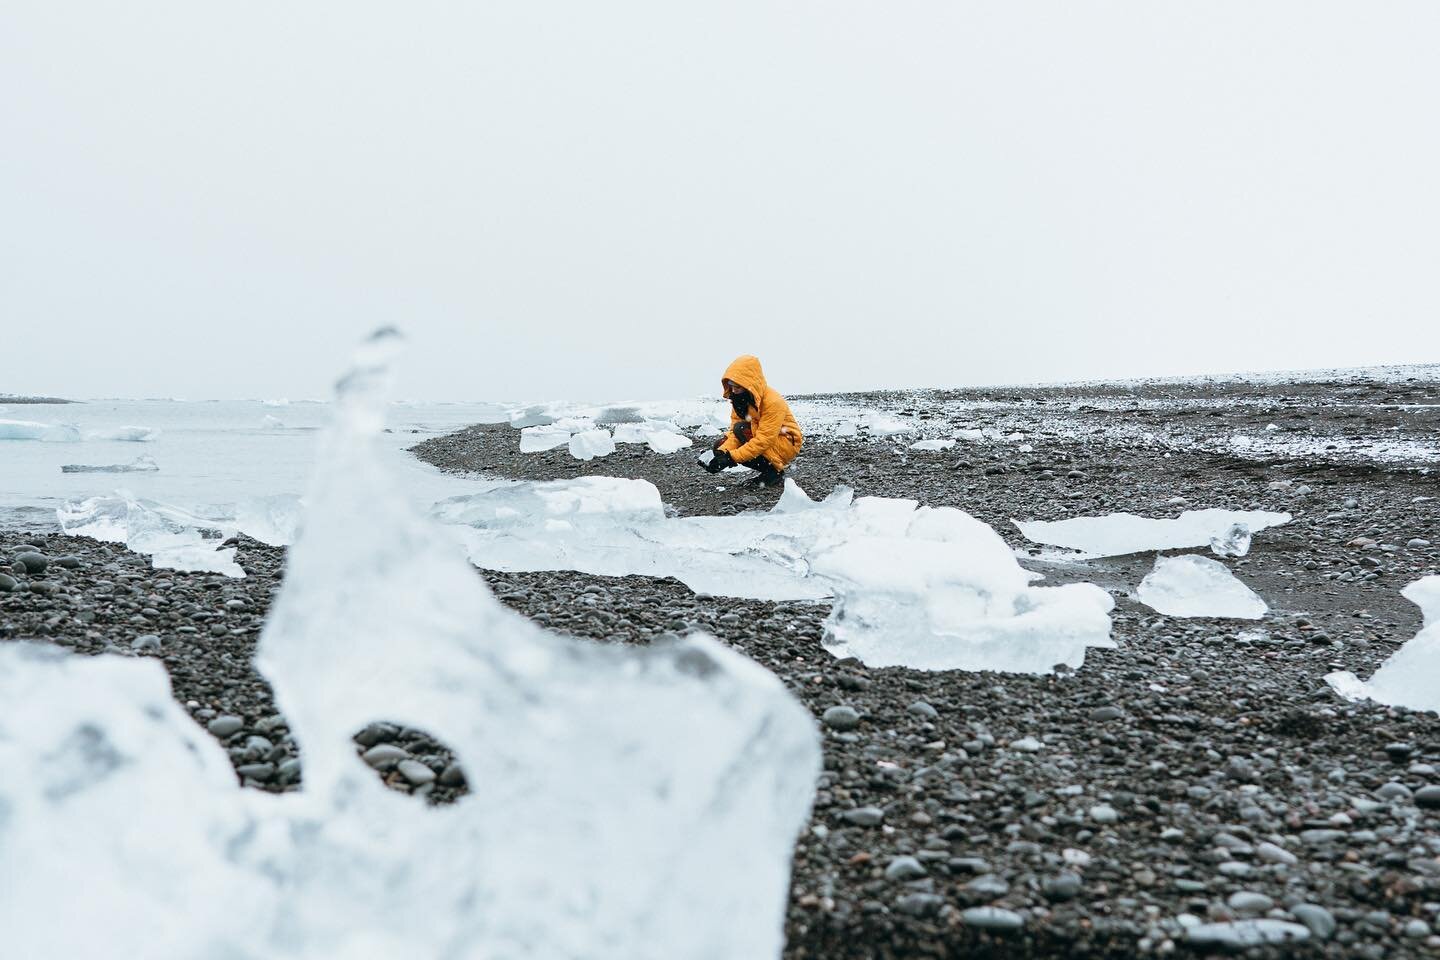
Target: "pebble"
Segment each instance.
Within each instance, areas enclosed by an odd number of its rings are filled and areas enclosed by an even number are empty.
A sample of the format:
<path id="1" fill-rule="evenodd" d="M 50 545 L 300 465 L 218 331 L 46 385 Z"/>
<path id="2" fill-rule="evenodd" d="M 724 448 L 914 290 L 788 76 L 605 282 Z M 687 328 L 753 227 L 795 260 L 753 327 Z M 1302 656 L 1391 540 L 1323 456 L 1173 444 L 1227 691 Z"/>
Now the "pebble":
<path id="1" fill-rule="evenodd" d="M 362 759 L 371 766 L 377 768 L 410 758 L 408 751 L 394 744 L 382 743 L 367 749 L 362 755 Z"/>
<path id="2" fill-rule="evenodd" d="M 1118 707 L 1106 705 L 1095 709 L 1090 712 L 1089 716 L 1091 720 L 1099 722 L 1106 722 L 1121 719 L 1124 715 L 1122 710 Z"/>
<path id="3" fill-rule="evenodd" d="M 26 552 L 18 554 L 12 564 L 18 564 L 24 567 L 25 571 L 32 575 L 44 573 L 48 566 L 49 562 L 45 556 L 37 552 Z"/>
<path id="4" fill-rule="evenodd" d="M 913 715 L 924 717 L 928 719 L 934 719 L 938 717 L 938 711 L 930 704 L 924 701 L 917 701 L 907 706 L 907 712 Z"/>
<path id="5" fill-rule="evenodd" d="M 1440 809 L 1440 785 L 1427 785 L 1414 792 L 1412 799 L 1418 807 L 1430 809 Z"/>
<path id="6" fill-rule="evenodd" d="M 1265 913 L 1274 907 L 1274 901 L 1269 896 L 1253 891 L 1238 891 L 1227 898 L 1227 905 L 1232 909 L 1240 913 L 1257 914 Z"/>
<path id="7" fill-rule="evenodd" d="M 981 906 L 965 909 L 960 915 L 966 925 L 987 929 L 1006 931 L 1020 930 L 1024 925 L 1024 919 L 1020 914 L 1007 909 L 990 906 Z"/>
<path id="8" fill-rule="evenodd" d="M 1074 898 L 1079 894 L 1083 886 L 1083 881 L 1078 874 L 1071 872 L 1063 872 L 1052 877 L 1047 877 L 1042 883 L 1042 892 L 1047 899 L 1054 901 L 1066 901 Z"/>
<path id="9" fill-rule="evenodd" d="M 1422 549 L 1427 548 L 1432 545 L 1429 540 L 1422 538 L 1413 538 L 1407 542 L 1406 546 L 1410 549 Z"/>
<path id="10" fill-rule="evenodd" d="M 439 785 L 447 787 L 460 787 L 466 785 L 466 779 L 462 768 L 458 764 L 452 763 L 444 768 L 438 779 Z"/>
<path id="11" fill-rule="evenodd" d="M 0 592 L 12 592 L 16 590 L 18 586 L 18 581 L 13 577 L 8 574 L 0 573 Z"/>
<path id="12" fill-rule="evenodd" d="M 867 806 L 851 809 L 841 814 L 842 819 L 859 826 L 876 826 L 884 819 L 884 811 L 877 807 Z"/>
<path id="13" fill-rule="evenodd" d="M 260 782 L 268 781 L 275 775 L 276 769 L 274 764 L 268 762 L 243 764 L 236 768 L 236 773 L 243 778 L 251 779 Z"/>
<path id="14" fill-rule="evenodd" d="M 900 856 L 892 859 L 885 870 L 885 877 L 890 880 L 907 880 L 926 875 L 927 871 L 924 867 L 914 856 Z"/>
<path id="15" fill-rule="evenodd" d="M 69 555 L 56 558 L 52 561 L 55 566 L 67 569 L 79 569 L 81 566 L 81 561 L 76 557 Z"/>
<path id="16" fill-rule="evenodd" d="M 964 885 L 964 890 L 973 895 L 976 899 L 987 900 L 994 900 L 1004 896 L 1009 892 L 1009 884 L 999 877 L 991 873 L 974 878 Z"/>
<path id="17" fill-rule="evenodd" d="M 860 720 L 860 714 L 854 708 L 847 705 L 838 705 L 826 709 L 822 716 L 822 721 L 827 727 L 839 731 L 847 731 L 852 730 L 859 726 Z"/>
<path id="18" fill-rule="evenodd" d="M 1091 807 L 1088 812 L 1090 819 L 1101 824 L 1113 824 L 1117 822 L 1119 818 L 1118 812 L 1111 806 L 1104 804 L 1100 804 Z"/>
<path id="19" fill-rule="evenodd" d="M 1390 781 L 1374 791 L 1373 795 L 1379 799 L 1388 801 L 1407 800 L 1412 797 L 1412 791 L 1403 784 L 1396 781 Z"/>
<path id="20" fill-rule="evenodd" d="M 436 774 L 431 768 L 417 760 L 411 759 L 404 759 L 398 763 L 397 770 L 411 785 L 420 786 L 436 780 Z"/>
<path id="21" fill-rule="evenodd" d="M 944 897 L 934 894 L 916 892 L 903 895 L 896 900 L 896 909 L 903 913 L 914 916 L 927 916 L 937 912 L 944 903 Z"/>
<path id="22" fill-rule="evenodd" d="M 1406 937 L 1412 939 L 1423 939 L 1429 936 L 1431 932 L 1430 925 L 1420 918 L 1415 918 L 1408 921 L 1403 928 L 1403 932 Z"/>
<path id="23" fill-rule="evenodd" d="M 207 724 L 207 728 L 212 735 L 222 739 L 226 739 L 243 728 L 244 722 L 242 718 L 232 715 L 222 715 L 212 720 Z"/>
<path id="24" fill-rule="evenodd" d="M 137 651 L 150 650 L 159 650 L 161 647 L 161 642 L 159 636 L 154 634 L 145 634 L 136 637 L 132 642 L 132 649 Z"/>
<path id="25" fill-rule="evenodd" d="M 1037 752 L 1042 749 L 1043 745 L 1040 741 L 1032 737 L 1028 737 L 1009 742 L 1009 748 L 1013 750 L 1032 753 Z"/>
<path id="26" fill-rule="evenodd" d="M 1336 920 L 1329 910 L 1322 906 L 1311 903 L 1302 903 L 1290 909 L 1290 913 L 1296 917 L 1318 939 L 1327 940 L 1334 934 L 1337 924 Z"/>
<path id="27" fill-rule="evenodd" d="M 1217 946 L 1236 950 L 1267 944 L 1307 941 L 1311 935 L 1309 928 L 1299 924 L 1268 918 L 1203 924 L 1189 927 L 1186 931 L 1185 938 L 1189 943 L 1202 946 Z"/>

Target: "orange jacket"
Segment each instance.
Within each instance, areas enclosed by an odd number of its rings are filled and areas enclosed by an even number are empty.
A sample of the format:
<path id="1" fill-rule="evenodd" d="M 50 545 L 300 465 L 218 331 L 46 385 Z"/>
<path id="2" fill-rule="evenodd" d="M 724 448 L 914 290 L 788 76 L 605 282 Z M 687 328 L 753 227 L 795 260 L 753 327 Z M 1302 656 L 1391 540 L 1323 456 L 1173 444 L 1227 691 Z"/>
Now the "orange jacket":
<path id="1" fill-rule="evenodd" d="M 762 455 L 777 469 L 782 470 L 797 456 L 803 442 L 803 435 L 785 399 L 766 382 L 759 360 L 754 356 L 747 355 L 736 358 L 726 370 L 723 378 L 739 385 L 749 392 L 754 401 L 748 416 L 752 431 L 752 438 L 742 445 L 733 433 L 733 427 L 741 419 L 732 406 L 730 411 L 732 431 L 719 447 L 732 455 L 736 463 L 747 463 Z"/>

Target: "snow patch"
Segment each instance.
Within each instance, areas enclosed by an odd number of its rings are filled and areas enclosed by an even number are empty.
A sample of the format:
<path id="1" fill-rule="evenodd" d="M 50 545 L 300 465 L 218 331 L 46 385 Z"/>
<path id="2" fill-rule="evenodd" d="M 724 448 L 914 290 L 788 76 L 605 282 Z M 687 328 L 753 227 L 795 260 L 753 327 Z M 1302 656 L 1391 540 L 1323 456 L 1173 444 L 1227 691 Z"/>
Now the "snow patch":
<path id="1" fill-rule="evenodd" d="M 1162 614 L 1179 617 L 1215 617 L 1259 620 L 1269 610 L 1264 600 L 1237 579 L 1224 564 L 1211 558 L 1197 555 L 1158 558 L 1153 569 L 1138 586 L 1137 595 L 1139 600 Z"/>

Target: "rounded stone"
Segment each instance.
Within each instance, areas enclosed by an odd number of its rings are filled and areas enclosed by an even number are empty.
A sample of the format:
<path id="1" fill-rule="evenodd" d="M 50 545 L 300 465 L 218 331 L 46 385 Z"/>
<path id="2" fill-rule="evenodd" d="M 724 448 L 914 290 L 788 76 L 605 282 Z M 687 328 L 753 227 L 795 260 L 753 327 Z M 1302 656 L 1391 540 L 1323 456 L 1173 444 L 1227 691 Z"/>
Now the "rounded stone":
<path id="1" fill-rule="evenodd" d="M 855 729 L 860 724 L 860 714 L 854 708 L 847 705 L 831 706 L 823 712 L 822 721 L 827 727 L 839 731 L 847 731 Z"/>
<path id="2" fill-rule="evenodd" d="M 1421 788 L 1414 793 L 1412 799 L 1417 806 L 1429 809 L 1440 809 L 1440 785 L 1428 785 Z"/>
<path id="3" fill-rule="evenodd" d="M 1123 716 L 1123 711 L 1118 707 L 1106 705 L 1095 709 L 1090 712 L 1089 716 L 1092 721 L 1105 722 L 1121 719 Z"/>
<path id="4" fill-rule="evenodd" d="M 988 906 L 967 908 L 961 914 L 962 921 L 970 926 L 1001 931 L 1013 931 L 1021 929 L 1024 925 L 1024 920 L 1021 915 L 1013 911 L 1001 908 Z"/>
<path id="5" fill-rule="evenodd" d="M 152 634 L 144 634 L 136 637 L 132 642 L 132 649 L 137 651 L 158 650 L 161 648 L 161 641 L 158 635 Z"/>
<path id="6" fill-rule="evenodd" d="M 0 573 L 0 592 L 12 592 L 16 590 L 18 586 L 18 581 L 8 574 Z"/>
<path id="7" fill-rule="evenodd" d="M 907 712 L 911 714 L 929 719 L 933 719 L 938 717 L 938 711 L 931 705 L 924 701 L 917 701 L 907 706 Z"/>
<path id="8" fill-rule="evenodd" d="M 13 562 L 24 567 L 27 572 L 32 575 L 42 573 L 47 569 L 49 562 L 45 556 L 37 552 L 26 552 L 18 555 Z"/>
<path id="9" fill-rule="evenodd" d="M 926 870 L 916 858 L 911 856 L 899 856 L 892 859 L 885 870 L 885 877 L 890 880 L 908 880 L 926 875 Z"/>
<path id="10" fill-rule="evenodd" d="M 421 786 L 436 780 L 436 773 L 425 764 L 413 759 L 400 760 L 397 766 L 398 772 L 409 782 L 415 786 Z"/>
<path id="11" fill-rule="evenodd" d="M 207 729 L 215 736 L 223 739 L 229 737 L 243 728 L 244 722 L 242 718 L 232 715 L 222 715 L 210 721 L 207 725 Z"/>

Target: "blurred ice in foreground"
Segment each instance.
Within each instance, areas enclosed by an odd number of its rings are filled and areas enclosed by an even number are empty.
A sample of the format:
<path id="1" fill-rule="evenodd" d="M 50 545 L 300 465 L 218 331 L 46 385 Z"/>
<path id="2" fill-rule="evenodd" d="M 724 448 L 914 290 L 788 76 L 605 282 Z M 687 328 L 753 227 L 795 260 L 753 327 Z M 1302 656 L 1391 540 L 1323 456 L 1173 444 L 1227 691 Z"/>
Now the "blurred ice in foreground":
<path id="1" fill-rule="evenodd" d="M 1440 711 L 1440 576 L 1428 576 L 1407 586 L 1401 594 L 1421 608 L 1424 619 L 1422 630 L 1388 658 L 1368 681 L 1361 681 L 1352 672 L 1340 671 L 1329 674 L 1325 678 L 1332 688 L 1347 699 L 1369 698 L 1383 704 L 1418 710 Z"/>
<path id="2" fill-rule="evenodd" d="M 398 336 L 384 331 L 371 339 L 340 386 L 335 422 L 326 435 L 304 522 L 256 658 L 304 754 L 304 789 L 281 797 L 239 790 L 224 751 L 173 702 L 159 662 L 69 656 L 23 645 L 0 645 L 0 925 L 15 956 L 110 956 L 254 958 L 411 957 L 478 958 L 731 958 L 779 956 L 794 839 L 808 814 L 820 762 L 814 720 L 768 671 L 704 635 L 640 648 L 578 641 L 547 633 L 498 603 L 452 542 L 412 508 L 376 454 L 383 393 Z M 354 752 L 351 734 L 378 718 L 431 730 L 456 751 L 475 792 L 439 809 L 386 789 Z"/>

